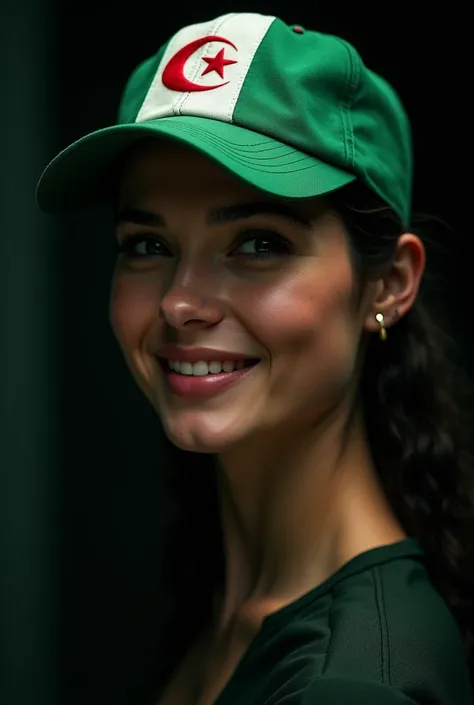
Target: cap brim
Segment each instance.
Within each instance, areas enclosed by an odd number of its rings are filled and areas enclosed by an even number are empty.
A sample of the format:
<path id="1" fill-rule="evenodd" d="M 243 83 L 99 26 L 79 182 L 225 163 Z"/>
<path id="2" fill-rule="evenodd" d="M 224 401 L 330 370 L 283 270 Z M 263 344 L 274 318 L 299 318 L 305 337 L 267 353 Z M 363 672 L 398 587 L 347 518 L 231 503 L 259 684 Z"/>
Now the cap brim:
<path id="1" fill-rule="evenodd" d="M 355 180 L 355 176 L 264 135 L 259 134 L 230 123 L 193 116 L 179 116 L 138 123 L 117 125 L 94 132 L 80 139 L 61 152 L 52 160 L 43 173 L 37 187 L 37 201 L 42 210 L 51 214 L 73 212 L 105 200 L 112 169 L 125 149 L 137 141 L 146 137 L 175 140 L 198 150 L 246 182 L 273 195 L 288 198 L 307 198 L 331 192 Z"/>

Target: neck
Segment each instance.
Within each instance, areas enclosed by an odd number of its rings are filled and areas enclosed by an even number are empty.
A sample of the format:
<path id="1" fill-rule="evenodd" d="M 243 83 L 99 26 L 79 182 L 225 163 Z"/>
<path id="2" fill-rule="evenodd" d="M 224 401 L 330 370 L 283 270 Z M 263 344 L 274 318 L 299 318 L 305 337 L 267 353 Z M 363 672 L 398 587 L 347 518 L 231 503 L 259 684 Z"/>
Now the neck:
<path id="1" fill-rule="evenodd" d="M 233 450 L 231 458 L 219 458 L 218 479 L 219 497 L 226 566 L 224 594 L 216 601 L 215 626 L 216 633 L 225 634 L 235 629 L 248 633 L 257 630 L 266 615 L 293 601 L 322 582 L 354 556 L 366 550 L 400 540 L 406 536 L 386 499 L 371 458 L 360 415 L 357 415 L 347 433 L 341 423 L 327 419 L 323 427 L 302 438 L 292 434 L 278 443 L 274 442 L 241 452 Z"/>

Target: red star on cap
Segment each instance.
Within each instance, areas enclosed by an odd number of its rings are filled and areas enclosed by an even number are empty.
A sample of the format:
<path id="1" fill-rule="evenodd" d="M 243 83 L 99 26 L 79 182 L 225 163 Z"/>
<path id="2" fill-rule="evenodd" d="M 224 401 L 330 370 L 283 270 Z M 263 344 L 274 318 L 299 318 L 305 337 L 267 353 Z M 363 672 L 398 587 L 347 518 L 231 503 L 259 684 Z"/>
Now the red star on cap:
<path id="1" fill-rule="evenodd" d="M 203 57 L 203 59 L 208 65 L 204 70 L 201 75 L 203 76 L 213 71 L 217 72 L 221 78 L 224 78 L 224 68 L 225 66 L 237 63 L 237 61 L 224 58 L 224 48 L 222 48 L 215 57 Z"/>

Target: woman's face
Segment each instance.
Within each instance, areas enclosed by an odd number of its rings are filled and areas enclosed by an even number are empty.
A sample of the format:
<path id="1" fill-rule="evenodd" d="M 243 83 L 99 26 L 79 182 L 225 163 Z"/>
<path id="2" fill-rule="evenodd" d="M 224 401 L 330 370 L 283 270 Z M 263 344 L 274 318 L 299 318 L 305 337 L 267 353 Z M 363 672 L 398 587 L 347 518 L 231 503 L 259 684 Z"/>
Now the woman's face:
<path id="1" fill-rule="evenodd" d="M 340 219 L 321 198 L 298 203 L 276 199 L 241 182 L 203 156 L 182 146 L 148 143 L 134 151 L 124 169 L 121 183 L 117 243 L 125 245 L 127 236 L 137 236 L 126 253 L 118 254 L 111 291 L 110 308 L 111 324 L 133 376 L 158 413 L 170 441 L 184 450 L 214 453 L 224 452 L 236 444 L 267 439 L 276 443 L 305 425 L 314 426 L 328 411 L 337 407 L 352 391 L 359 340 L 370 309 L 368 303 L 356 304 L 355 278 L 349 255 L 347 235 Z M 190 350 L 200 347 L 226 352 L 226 361 L 241 355 L 260 362 L 225 388 L 215 389 L 200 377 L 201 393 L 193 394 L 189 377 L 178 379 L 179 392 L 169 386 L 164 366 L 157 356 L 167 344 Z"/>

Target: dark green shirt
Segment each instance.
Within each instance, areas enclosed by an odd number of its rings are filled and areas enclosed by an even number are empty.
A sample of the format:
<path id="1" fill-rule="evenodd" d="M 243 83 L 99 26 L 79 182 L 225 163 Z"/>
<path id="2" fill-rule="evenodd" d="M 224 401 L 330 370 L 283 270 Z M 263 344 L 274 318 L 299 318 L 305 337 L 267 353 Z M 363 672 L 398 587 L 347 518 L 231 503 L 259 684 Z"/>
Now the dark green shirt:
<path id="1" fill-rule="evenodd" d="M 474 705 L 466 658 L 459 630 L 451 613 L 428 577 L 424 562 L 425 554 L 417 539 L 410 537 L 394 544 L 369 550 L 353 558 L 324 582 L 292 603 L 266 617 L 262 626 L 215 705 Z"/>

